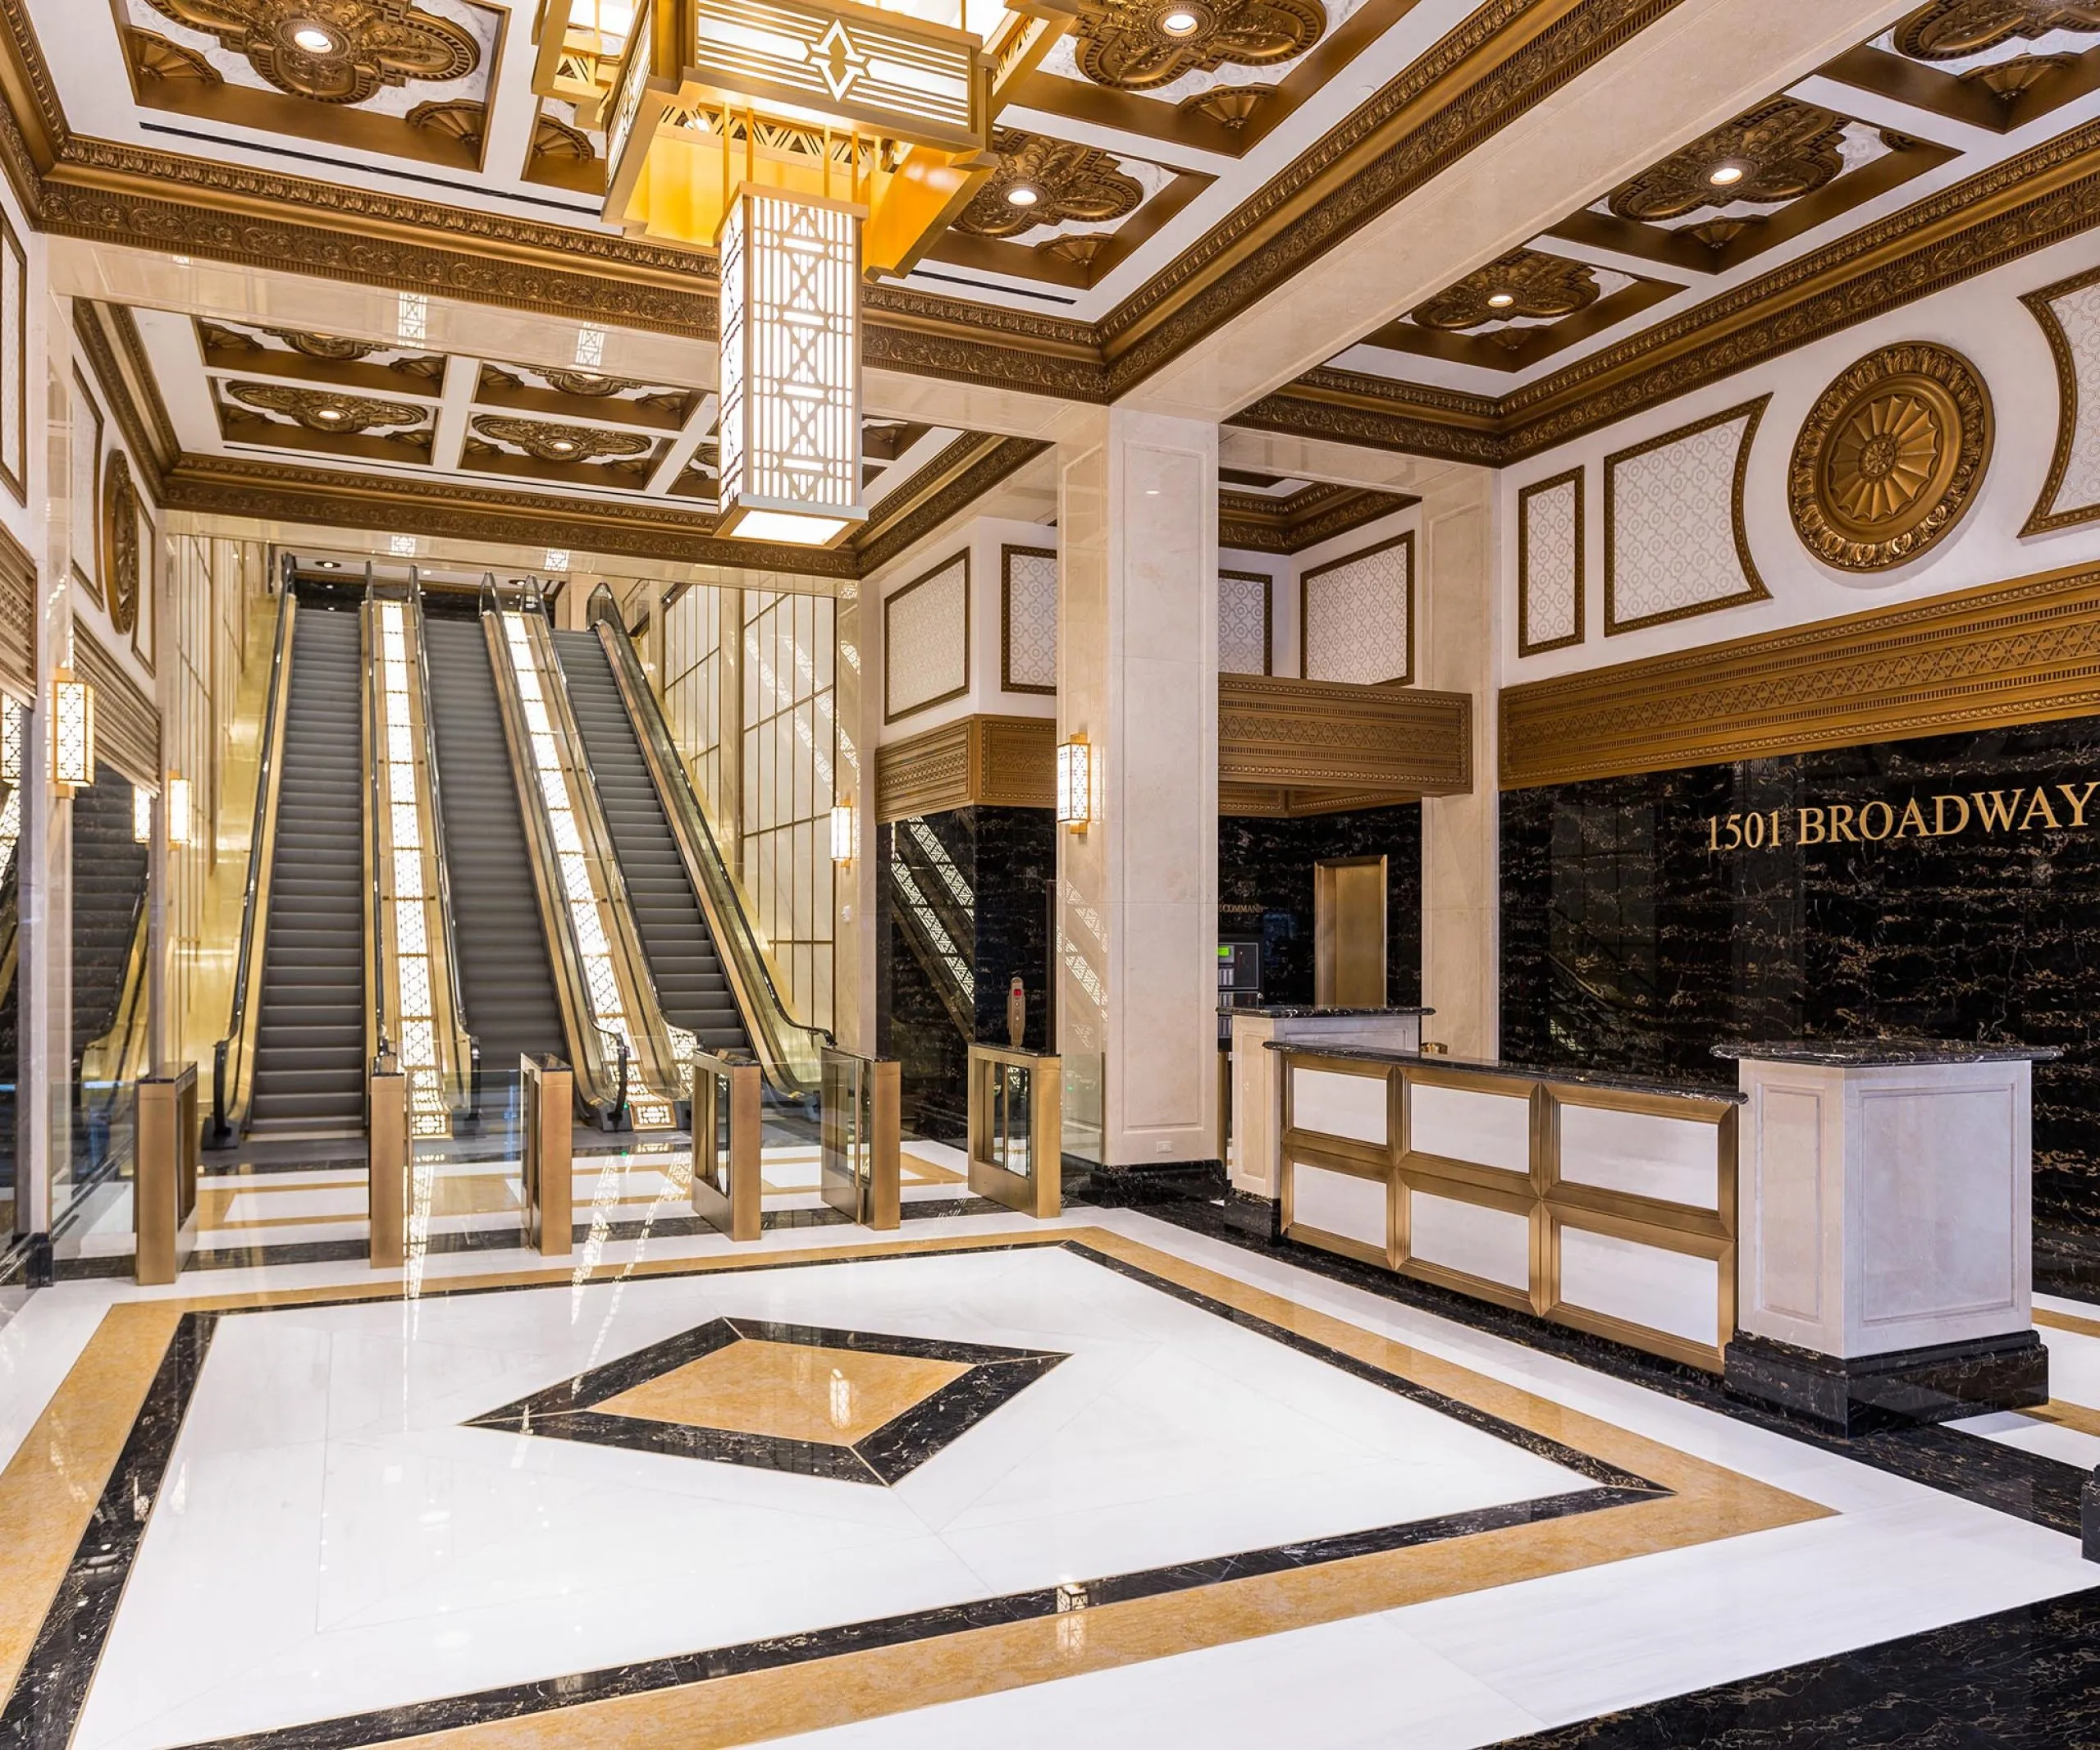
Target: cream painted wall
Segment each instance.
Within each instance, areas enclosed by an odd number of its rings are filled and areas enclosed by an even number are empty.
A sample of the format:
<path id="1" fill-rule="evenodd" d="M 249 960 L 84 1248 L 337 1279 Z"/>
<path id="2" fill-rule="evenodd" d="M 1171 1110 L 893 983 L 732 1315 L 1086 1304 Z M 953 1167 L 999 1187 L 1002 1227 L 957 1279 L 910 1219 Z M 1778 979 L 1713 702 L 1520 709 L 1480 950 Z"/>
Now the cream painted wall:
<path id="1" fill-rule="evenodd" d="M 2100 237 L 2089 233 L 1610 426 L 1501 471 L 1497 485 L 1500 527 L 1501 683 L 1526 682 L 1755 634 L 2100 559 L 2100 521 L 2034 537 L 2020 535 L 2047 478 L 2057 429 L 2058 401 L 2052 354 L 2039 324 L 2019 300 L 2021 295 L 2100 266 Z M 1840 573 L 1812 558 L 1796 535 L 1785 505 L 1785 473 L 1800 425 L 1823 389 L 1855 360 L 1886 344 L 1920 340 L 1939 342 L 1965 355 L 1987 381 L 1995 410 L 1996 445 L 1979 493 L 1957 528 L 1917 561 L 1891 571 L 1861 576 Z M 1753 441 L 1745 490 L 1745 519 L 1751 555 L 1771 598 L 1609 637 L 1604 637 L 1604 457 L 1768 393 L 1771 396 Z M 1580 464 L 1586 468 L 1585 642 L 1521 660 L 1517 653 L 1517 497 L 1524 487 Z"/>

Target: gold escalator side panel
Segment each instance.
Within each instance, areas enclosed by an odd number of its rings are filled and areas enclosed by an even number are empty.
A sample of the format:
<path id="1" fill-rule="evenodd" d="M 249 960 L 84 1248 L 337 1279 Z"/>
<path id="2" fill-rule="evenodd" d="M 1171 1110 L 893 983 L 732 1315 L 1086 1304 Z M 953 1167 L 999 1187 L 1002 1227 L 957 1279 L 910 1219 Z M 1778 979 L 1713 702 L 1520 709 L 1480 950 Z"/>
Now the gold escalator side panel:
<path id="1" fill-rule="evenodd" d="M 278 823 L 278 806 L 292 671 L 292 638 L 297 610 L 295 594 L 288 587 L 281 593 L 262 734 L 262 746 L 249 848 L 249 866 L 228 1031 L 220 1044 L 226 1055 L 223 1106 L 214 1112 L 226 1128 L 215 1140 L 229 1141 L 245 1131 L 253 1096 L 255 1049 Z"/>
<path id="2" fill-rule="evenodd" d="M 105 1090 L 95 1111 L 106 1114 L 114 1107 L 126 1088 L 147 1069 L 147 974 L 150 921 L 148 907 L 143 902 L 138 907 L 116 1012 L 111 1028 L 84 1047 L 78 1080 L 83 1091 L 91 1086 Z M 13 971 L 14 947 L 11 921 L 0 990 L 3 992 Z"/>
<path id="3" fill-rule="evenodd" d="M 832 1041 L 829 1033 L 794 1020 L 778 994 L 778 985 L 675 751 L 656 696 L 649 686 L 628 636 L 609 613 L 595 612 L 595 630 L 609 657 L 612 671 L 690 884 L 697 897 L 738 1009 L 769 1085 L 790 1098 L 805 1094 L 819 1087 L 823 1049 Z"/>

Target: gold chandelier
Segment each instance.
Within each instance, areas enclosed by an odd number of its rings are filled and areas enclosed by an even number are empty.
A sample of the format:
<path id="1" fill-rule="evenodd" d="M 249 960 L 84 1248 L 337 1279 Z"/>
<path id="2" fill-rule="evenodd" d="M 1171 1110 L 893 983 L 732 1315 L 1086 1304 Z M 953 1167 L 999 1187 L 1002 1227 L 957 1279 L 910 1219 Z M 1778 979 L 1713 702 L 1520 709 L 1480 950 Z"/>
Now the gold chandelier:
<path id="1" fill-rule="evenodd" d="M 541 0 L 535 90 L 574 104 L 579 124 L 605 130 L 609 171 L 603 217 L 628 233 L 717 254 L 721 290 L 720 532 L 808 546 L 831 545 L 862 521 L 860 280 L 906 272 L 996 167 L 991 129 L 1006 95 L 1039 62 L 1076 11 L 1076 1 L 925 0 L 874 6 L 846 0 Z"/>

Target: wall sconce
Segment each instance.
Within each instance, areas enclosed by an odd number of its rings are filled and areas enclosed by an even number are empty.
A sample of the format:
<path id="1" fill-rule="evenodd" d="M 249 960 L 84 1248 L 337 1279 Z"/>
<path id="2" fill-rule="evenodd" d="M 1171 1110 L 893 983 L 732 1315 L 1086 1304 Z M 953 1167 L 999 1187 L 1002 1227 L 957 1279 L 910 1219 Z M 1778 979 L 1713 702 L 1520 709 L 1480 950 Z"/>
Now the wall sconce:
<path id="1" fill-rule="evenodd" d="M 151 842 L 153 793 L 143 788 L 134 788 L 133 835 L 135 843 L 144 844 Z"/>
<path id="2" fill-rule="evenodd" d="M 193 793 L 190 780 L 171 772 L 168 778 L 166 793 L 168 812 L 168 836 L 171 845 L 185 847 L 193 843 Z"/>
<path id="3" fill-rule="evenodd" d="M 90 684 L 75 678 L 69 668 L 56 670 L 52 684 L 52 779 L 60 794 L 70 797 L 76 788 L 93 785 L 94 762 L 94 690 Z"/>
<path id="4" fill-rule="evenodd" d="M 835 864 L 847 864 L 856 860 L 859 849 L 859 829 L 856 812 L 851 803 L 843 802 L 833 806 L 829 814 L 831 859 Z"/>
<path id="5" fill-rule="evenodd" d="M 1058 745 L 1057 822 L 1076 833 L 1085 833 L 1093 818 L 1093 777 L 1090 745 L 1083 735 Z"/>

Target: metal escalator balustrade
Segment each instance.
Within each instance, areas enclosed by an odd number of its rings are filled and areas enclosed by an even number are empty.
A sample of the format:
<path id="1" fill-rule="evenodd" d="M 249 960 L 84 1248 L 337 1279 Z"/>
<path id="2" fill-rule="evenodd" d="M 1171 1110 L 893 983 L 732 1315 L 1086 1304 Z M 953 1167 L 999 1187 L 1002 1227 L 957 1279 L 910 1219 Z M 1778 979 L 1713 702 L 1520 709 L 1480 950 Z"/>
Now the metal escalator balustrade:
<path id="1" fill-rule="evenodd" d="M 452 893 L 450 926 L 465 1026 L 478 1043 L 482 1074 L 493 1093 L 516 1083 L 523 1055 L 566 1055 L 569 1050 L 534 883 L 488 642 L 481 624 L 427 619 L 422 623 L 422 651 L 427 669 L 441 832 Z"/>
<path id="2" fill-rule="evenodd" d="M 364 871 L 359 624 L 355 614 L 308 607 L 294 622 L 270 852 L 272 858 L 248 1133 L 262 1135 L 360 1133 L 363 1126 L 365 1070 Z"/>
<path id="3" fill-rule="evenodd" d="M 661 1008 L 668 1021 L 692 1033 L 710 1053 L 749 1049 L 748 1035 L 619 688 L 608 654 L 594 632 L 571 632 L 552 635 L 568 694 L 589 761 L 591 776 L 609 829 Z"/>
<path id="4" fill-rule="evenodd" d="M 609 589 L 601 586 L 592 594 L 589 615 L 687 877 L 687 890 L 699 902 L 706 927 L 751 1044 L 772 1090 L 788 1097 L 814 1095 L 820 1085 L 823 1050 L 832 1043 L 829 1033 L 797 1020 L 788 1009 L 742 891 L 719 847 L 673 742 L 660 701 L 647 679 Z"/>

